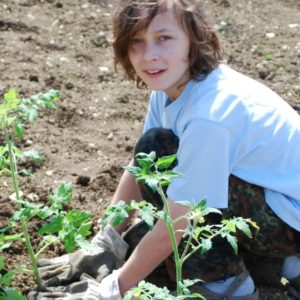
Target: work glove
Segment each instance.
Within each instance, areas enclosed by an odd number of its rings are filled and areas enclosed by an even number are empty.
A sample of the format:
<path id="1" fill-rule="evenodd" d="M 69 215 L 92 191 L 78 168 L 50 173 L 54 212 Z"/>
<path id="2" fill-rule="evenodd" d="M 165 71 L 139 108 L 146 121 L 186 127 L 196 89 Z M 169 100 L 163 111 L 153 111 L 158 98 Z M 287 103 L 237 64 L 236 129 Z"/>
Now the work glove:
<path id="1" fill-rule="evenodd" d="M 94 278 L 99 282 L 114 270 L 119 268 L 123 265 L 128 246 L 126 242 L 122 238 L 109 224 L 104 230 L 99 232 L 92 240 L 91 243 L 93 247 L 88 250 L 79 249 L 73 253 L 50 259 L 42 259 L 38 261 L 40 277 L 43 281 L 43 286 L 47 287 L 54 286 L 63 286 L 76 281 L 80 281 L 80 276 L 84 273 Z"/>
<path id="2" fill-rule="evenodd" d="M 69 300 L 123 300 L 119 292 L 118 279 L 119 270 L 115 270 L 113 273 L 104 278 L 101 283 L 97 282 L 96 280 L 85 274 L 82 275 L 80 281 L 71 284 L 66 286 L 52 287 L 41 287 L 39 290 L 30 292 L 28 295 L 28 300 L 53 300 L 51 299 Z"/>

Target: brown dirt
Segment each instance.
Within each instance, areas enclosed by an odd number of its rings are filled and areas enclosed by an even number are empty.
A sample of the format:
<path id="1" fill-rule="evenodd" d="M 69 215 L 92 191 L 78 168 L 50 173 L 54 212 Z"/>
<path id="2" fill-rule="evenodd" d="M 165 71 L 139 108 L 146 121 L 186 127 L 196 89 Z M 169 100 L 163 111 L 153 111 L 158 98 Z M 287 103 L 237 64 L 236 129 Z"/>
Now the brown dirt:
<path id="1" fill-rule="evenodd" d="M 147 107 L 148 91 L 136 89 L 134 85 L 123 80 L 122 73 L 114 73 L 112 51 L 109 42 L 111 31 L 111 13 L 114 6 L 113 0 L 0 0 L 0 95 L 10 87 L 15 87 L 22 96 L 27 96 L 53 88 L 58 88 L 61 92 L 61 99 L 57 105 L 57 111 L 41 113 L 38 123 L 26 130 L 26 138 L 22 148 L 36 148 L 41 154 L 46 162 L 40 167 L 35 169 L 34 176 L 30 178 L 21 177 L 21 189 L 26 194 L 32 194 L 40 201 L 46 201 L 48 195 L 60 181 L 71 181 L 74 185 L 74 194 L 72 207 L 93 211 L 95 226 L 104 209 L 109 203 L 123 168 L 131 158 L 133 146 L 142 130 L 143 120 Z M 228 64 L 268 85 L 299 111 L 300 105 L 300 5 L 299 0 L 203 0 L 211 19 L 219 30 L 224 46 Z M 12 192 L 11 183 L 8 177 L 2 176 L 0 182 L 0 221 L 2 226 L 15 209 L 8 198 Z M 17 242 L 12 248 L 4 253 L 9 267 L 14 268 L 27 261 L 23 245 Z M 290 299 L 283 290 L 261 287 L 261 299 Z M 14 284 L 25 293 L 33 287 L 33 277 L 19 273 Z M 46 256 L 60 255 L 64 251 L 59 247 L 54 247 Z M 35 228 L 30 229 L 33 237 Z"/>

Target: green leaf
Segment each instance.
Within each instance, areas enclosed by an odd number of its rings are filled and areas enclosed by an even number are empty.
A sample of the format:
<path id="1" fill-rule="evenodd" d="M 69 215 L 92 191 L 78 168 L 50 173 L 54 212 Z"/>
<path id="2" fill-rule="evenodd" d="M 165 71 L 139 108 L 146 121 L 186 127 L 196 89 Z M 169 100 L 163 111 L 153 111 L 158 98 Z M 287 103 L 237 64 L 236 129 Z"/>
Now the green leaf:
<path id="1" fill-rule="evenodd" d="M 67 204 L 71 202 L 72 198 L 72 194 L 73 190 L 72 185 L 71 183 L 62 182 L 54 191 L 48 198 L 50 202 L 51 202 L 54 209 L 62 210 L 64 204 Z"/>
<path id="2" fill-rule="evenodd" d="M 28 121 L 32 123 L 36 121 L 38 114 L 38 110 L 42 108 L 49 109 L 54 109 L 55 107 L 54 101 L 58 100 L 59 94 L 60 93 L 56 90 L 51 90 L 45 93 L 39 93 L 30 97 L 31 98 L 26 98 L 22 99 L 18 107 L 18 110 L 20 118 L 24 121 Z"/>
<path id="3" fill-rule="evenodd" d="M 55 214 L 58 214 L 58 210 L 57 209 L 53 209 L 53 207 L 44 206 L 44 207 L 37 212 L 37 216 L 41 219 L 44 220 Z"/>
<path id="4" fill-rule="evenodd" d="M 221 223 L 226 225 L 226 228 L 231 232 L 236 233 L 236 225 L 234 221 L 232 220 L 223 220 Z"/>
<path id="5" fill-rule="evenodd" d="M 67 225 L 71 225 L 77 228 L 81 228 L 79 227 L 86 223 L 84 222 L 89 222 L 91 219 L 91 213 L 83 211 L 77 210 L 74 210 L 67 212 L 64 222 L 64 223 L 67 222 Z"/>
<path id="6" fill-rule="evenodd" d="M 89 222 L 81 224 L 78 230 L 79 235 L 83 237 L 86 237 L 90 235 L 91 233 L 92 222 Z"/>
<path id="7" fill-rule="evenodd" d="M 15 89 L 10 89 L 5 93 L 4 94 L 4 99 L 3 103 L 0 104 L 0 121 L 1 123 L 5 121 L 3 120 L 6 119 L 6 123 L 9 127 L 9 114 L 15 110 L 16 110 L 17 107 L 20 101 L 17 97 L 17 94 Z"/>
<path id="8" fill-rule="evenodd" d="M 236 223 L 236 227 L 240 230 L 246 235 L 250 238 L 252 237 L 252 234 L 249 226 L 246 221 L 241 218 L 239 218 Z"/>
<path id="9" fill-rule="evenodd" d="M 201 239 L 201 247 L 200 251 L 202 255 L 207 252 L 212 248 L 212 243 L 211 239 Z"/>
<path id="10" fill-rule="evenodd" d="M 24 127 L 22 123 L 18 122 L 15 126 L 14 131 L 18 139 L 21 140 L 23 139 L 24 131 Z"/>
<path id="11" fill-rule="evenodd" d="M 143 207 L 139 212 L 139 216 L 146 222 L 150 229 L 154 228 L 153 227 L 154 221 L 154 208 L 149 202 L 149 205 Z"/>
<path id="12" fill-rule="evenodd" d="M 47 233 L 53 233 L 58 229 L 59 229 L 58 233 L 59 239 L 63 241 L 66 249 L 69 253 L 76 249 L 78 244 L 82 244 L 84 239 L 91 233 L 90 229 L 92 225 L 91 218 L 92 217 L 90 213 L 77 210 L 67 212 L 66 216 L 59 216 L 60 218 L 57 223 L 57 228 L 53 227 L 53 231 L 48 230 Z M 61 227 L 60 225 L 61 222 Z"/>
<path id="13" fill-rule="evenodd" d="M 20 200 L 16 202 L 20 204 L 25 207 L 22 208 L 13 215 L 10 220 L 13 221 L 18 221 L 22 218 L 20 217 L 24 217 L 29 220 L 30 219 L 37 215 L 43 205 L 44 204 L 38 204 L 34 203 L 24 200 Z"/>
<path id="14" fill-rule="evenodd" d="M 7 272 L 2 278 L 2 283 L 7 286 L 10 286 L 13 278 L 14 278 L 14 274 L 15 275 L 13 271 L 7 271 Z"/>
<path id="15" fill-rule="evenodd" d="M 76 248 L 76 242 L 75 237 L 76 235 L 73 229 L 72 231 L 71 231 L 67 234 L 64 236 L 64 244 L 65 248 L 69 254 L 70 253 L 73 252 Z"/>
<path id="16" fill-rule="evenodd" d="M 157 190 L 157 188 L 159 184 L 159 179 L 156 178 L 150 175 L 148 176 L 143 176 L 143 180 L 155 193 Z"/>
<path id="17" fill-rule="evenodd" d="M 57 215 L 59 216 L 55 216 L 49 223 L 42 225 L 42 226 L 38 231 L 39 234 L 43 234 L 58 233 L 63 228 L 63 224 L 64 216 L 62 215 Z"/>
<path id="18" fill-rule="evenodd" d="M 17 97 L 16 89 L 12 88 L 10 89 L 5 93 L 4 94 L 4 102 L 8 103 L 12 103 L 16 101 Z"/>
<path id="19" fill-rule="evenodd" d="M 176 159 L 176 154 L 172 154 L 174 155 L 165 156 L 158 159 L 156 163 L 157 168 L 161 170 L 169 168 L 174 162 Z"/>
<path id="20" fill-rule="evenodd" d="M 31 149 L 33 150 L 25 151 L 23 153 L 24 157 L 33 159 L 37 164 L 42 164 L 43 162 L 43 160 L 40 155 L 37 150 Z"/>
<path id="21" fill-rule="evenodd" d="M 102 228 L 105 228 L 106 225 L 112 221 L 112 226 L 115 227 L 122 223 L 128 216 L 128 212 L 132 210 L 131 206 L 126 204 L 123 200 L 119 200 L 117 204 L 109 206 L 104 213 L 104 215 L 102 219 Z"/>
<path id="22" fill-rule="evenodd" d="M 233 249 L 236 255 L 238 253 L 237 238 L 231 235 L 230 234 L 229 232 L 226 236 L 226 238 L 229 243 Z"/>
<path id="23" fill-rule="evenodd" d="M 128 166 L 123 168 L 126 170 L 136 178 L 140 176 L 141 174 L 141 170 L 143 170 L 139 167 L 132 166 Z"/>
<path id="24" fill-rule="evenodd" d="M 136 159 L 138 166 L 139 166 L 143 169 L 148 170 L 150 170 L 151 167 L 155 165 L 156 153 L 153 151 L 148 154 L 146 153 L 140 153 L 136 154 Z"/>
<path id="25" fill-rule="evenodd" d="M 4 289 L 6 295 L 4 296 L 0 296 L 0 300 L 26 300 L 26 297 L 21 294 L 16 288 L 12 287 L 9 287 Z"/>

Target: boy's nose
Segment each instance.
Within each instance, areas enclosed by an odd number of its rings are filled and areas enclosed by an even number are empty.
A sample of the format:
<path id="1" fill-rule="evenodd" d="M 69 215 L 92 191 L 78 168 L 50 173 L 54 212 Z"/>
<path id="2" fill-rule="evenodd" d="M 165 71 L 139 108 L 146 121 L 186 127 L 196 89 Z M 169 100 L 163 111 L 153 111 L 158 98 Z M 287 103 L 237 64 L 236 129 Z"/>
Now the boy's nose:
<path id="1" fill-rule="evenodd" d="M 146 61 L 153 61 L 158 59 L 159 55 L 157 47 L 154 43 L 147 43 L 149 44 L 145 45 L 143 59 Z"/>

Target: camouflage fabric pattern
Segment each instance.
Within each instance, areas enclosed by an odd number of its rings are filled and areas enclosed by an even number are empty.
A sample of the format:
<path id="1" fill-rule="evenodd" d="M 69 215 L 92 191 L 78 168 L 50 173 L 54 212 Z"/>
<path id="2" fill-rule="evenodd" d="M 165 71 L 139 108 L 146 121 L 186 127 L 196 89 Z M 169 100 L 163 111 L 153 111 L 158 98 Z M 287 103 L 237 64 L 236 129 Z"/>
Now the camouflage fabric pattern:
<path id="1" fill-rule="evenodd" d="M 207 253 L 203 255 L 196 253 L 190 258 L 186 262 L 183 267 L 183 277 L 188 278 L 199 278 L 205 281 L 221 280 L 236 275 L 240 274 L 245 266 L 250 272 L 254 280 L 258 284 L 271 285 L 277 286 L 280 282 L 281 275 L 284 258 L 289 255 L 293 255 L 300 252 L 300 233 L 296 231 L 280 220 L 267 205 L 264 198 L 264 192 L 263 188 L 246 182 L 232 175 L 229 178 L 229 204 L 228 208 L 223 210 L 223 218 L 229 218 L 235 216 L 241 216 L 245 218 L 250 218 L 257 223 L 260 228 L 260 231 L 253 230 L 253 238 L 251 239 L 241 233 L 237 235 L 238 240 L 239 252 L 236 256 L 227 241 L 221 238 L 217 238 L 213 240 L 213 248 Z M 159 128 L 153 128 L 143 134 L 135 149 L 135 154 L 141 152 L 149 153 L 154 150 L 159 157 L 176 153 L 178 148 L 179 142 L 178 137 L 170 130 Z M 132 228 L 124 239 L 134 248 L 142 237 L 148 230 L 146 225 L 142 223 Z M 144 199 L 161 209 L 162 203 L 158 194 L 154 193 L 148 187 L 141 185 L 140 188 Z M 165 261 L 167 268 L 170 279 L 175 280 L 175 266 L 172 255 Z M 211 224 L 215 224 L 221 221 L 221 217 L 216 214 L 211 214 L 207 217 L 206 222 Z M 182 241 L 180 247 L 181 250 L 184 245 L 184 241 Z"/>

